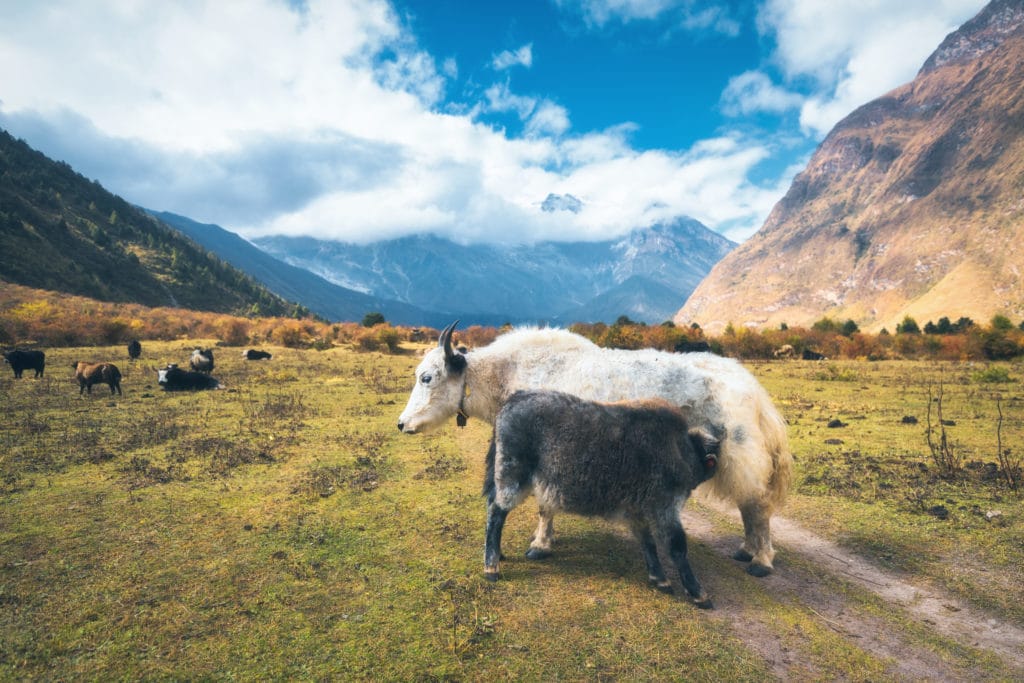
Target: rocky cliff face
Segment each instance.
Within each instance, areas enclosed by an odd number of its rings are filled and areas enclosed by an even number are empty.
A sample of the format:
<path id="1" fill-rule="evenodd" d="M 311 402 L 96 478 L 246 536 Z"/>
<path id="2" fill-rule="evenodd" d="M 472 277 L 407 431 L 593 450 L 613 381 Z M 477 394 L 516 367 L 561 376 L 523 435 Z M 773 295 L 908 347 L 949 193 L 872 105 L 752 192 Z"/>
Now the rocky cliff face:
<path id="1" fill-rule="evenodd" d="M 712 270 L 675 317 L 678 323 L 698 322 L 712 333 L 728 324 L 762 326 L 808 324 L 824 316 L 855 319 L 865 329 L 890 328 L 907 313 L 922 321 L 965 315 L 981 321 L 1001 312 L 1016 320 L 1024 316 L 1024 256 L 1018 246 L 1024 230 L 1024 0 L 996 0 L 942 43 L 913 81 L 854 111 L 833 129 L 756 235 L 732 252 Z"/>

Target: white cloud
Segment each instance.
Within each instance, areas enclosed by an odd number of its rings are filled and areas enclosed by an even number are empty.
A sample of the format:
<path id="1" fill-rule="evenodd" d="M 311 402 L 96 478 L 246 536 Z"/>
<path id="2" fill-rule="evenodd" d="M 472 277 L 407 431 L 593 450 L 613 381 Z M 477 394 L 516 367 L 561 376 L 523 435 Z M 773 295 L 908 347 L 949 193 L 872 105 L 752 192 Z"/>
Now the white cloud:
<path id="1" fill-rule="evenodd" d="M 637 126 L 628 122 L 597 132 L 574 132 L 570 112 L 548 97 L 517 95 L 506 82 L 487 89 L 482 103 L 465 103 L 463 115 L 441 105 L 458 65 L 450 58 L 440 63 L 420 48 L 385 0 L 306 0 L 299 9 L 285 0 L 250 0 L 243 4 L 203 0 L 141 4 L 94 0 L 55 0 L 45 3 L 11 3 L 0 23 L 0 125 L 139 205 L 179 213 L 250 235 L 281 233 L 364 241 L 428 230 L 462 240 L 600 239 L 686 214 L 737 237 L 753 233 L 785 188 L 748 180 L 773 150 L 767 143 L 724 134 L 683 151 L 636 151 L 630 140 Z M 684 5 L 667 2 L 605 2 L 605 10 L 637 19 Z M 513 136 L 480 122 L 481 111 L 512 113 L 522 121 L 523 136 Z M 551 193 L 579 197 L 581 212 L 543 212 L 541 202 Z M 765 108 L 781 90 L 764 81 L 754 84 L 749 101 Z M 532 46 L 509 53 L 523 65 L 532 64 Z M 849 62 L 869 70 L 871 51 L 863 51 L 863 62 Z"/>
<path id="2" fill-rule="evenodd" d="M 526 44 L 514 51 L 507 50 L 495 55 L 492 61 L 492 67 L 496 70 L 506 70 L 514 66 L 522 66 L 528 68 L 532 66 L 533 57 L 532 52 L 532 44 Z"/>
<path id="3" fill-rule="evenodd" d="M 722 110 L 726 115 L 735 117 L 758 112 L 780 113 L 800 107 L 804 100 L 802 96 L 775 85 L 766 74 L 756 71 L 747 71 L 731 79 L 721 97 Z"/>
<path id="4" fill-rule="evenodd" d="M 887 0 L 861 0 L 845 2 L 830 0 L 767 0 L 760 11 L 758 20 L 761 31 L 774 36 L 777 42 L 774 59 L 785 78 L 792 81 L 809 77 L 815 84 L 812 95 L 803 106 L 800 123 L 809 134 L 821 137 L 845 115 L 857 107 L 912 79 L 943 38 L 984 6 L 986 0 L 904 0 L 898 3 Z"/>
<path id="5" fill-rule="evenodd" d="M 710 29 L 723 34 L 734 36 L 739 33 L 740 26 L 725 3 L 718 5 L 694 0 L 554 0 L 563 11 L 578 13 L 588 26 L 600 28 L 614 22 L 625 24 L 640 21 L 667 21 L 670 28 L 679 28 L 689 31 Z"/>

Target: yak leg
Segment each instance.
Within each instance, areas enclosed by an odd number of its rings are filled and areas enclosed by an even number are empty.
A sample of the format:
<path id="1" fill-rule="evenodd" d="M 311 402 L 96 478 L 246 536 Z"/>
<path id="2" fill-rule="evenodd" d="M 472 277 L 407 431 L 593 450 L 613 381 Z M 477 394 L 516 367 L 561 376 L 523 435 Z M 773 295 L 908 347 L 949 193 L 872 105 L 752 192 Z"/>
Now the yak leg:
<path id="1" fill-rule="evenodd" d="M 553 512 L 542 508 L 538 511 L 538 527 L 531 541 L 530 546 L 525 556 L 529 559 L 534 560 L 540 560 L 551 556 L 554 532 L 553 527 Z"/>
<path id="2" fill-rule="evenodd" d="M 705 609 L 712 609 L 714 605 L 696 578 L 688 561 L 687 550 L 687 542 L 685 532 L 677 516 L 673 515 L 663 521 L 659 532 L 660 540 L 667 544 L 668 552 L 679 573 L 681 582 L 698 608 Z"/>
<path id="3" fill-rule="evenodd" d="M 745 538 L 741 547 L 733 556 L 735 560 L 752 562 L 746 572 L 756 577 L 764 577 L 771 573 L 773 569 L 774 550 L 772 546 L 770 535 L 770 515 L 764 506 L 759 502 L 749 502 L 740 505 L 740 511 L 744 526 Z"/>
<path id="4" fill-rule="evenodd" d="M 485 540 L 484 565 L 484 577 L 490 581 L 497 581 L 500 576 L 499 565 L 501 554 L 500 544 L 503 528 L 508 512 L 492 501 L 488 504 Z"/>
<path id="5" fill-rule="evenodd" d="M 648 584 L 663 593 L 671 594 L 675 592 L 666 576 L 658 555 L 656 544 L 650 530 L 649 526 L 645 525 L 635 524 L 632 531 L 640 542 L 644 558 L 648 571 Z"/>

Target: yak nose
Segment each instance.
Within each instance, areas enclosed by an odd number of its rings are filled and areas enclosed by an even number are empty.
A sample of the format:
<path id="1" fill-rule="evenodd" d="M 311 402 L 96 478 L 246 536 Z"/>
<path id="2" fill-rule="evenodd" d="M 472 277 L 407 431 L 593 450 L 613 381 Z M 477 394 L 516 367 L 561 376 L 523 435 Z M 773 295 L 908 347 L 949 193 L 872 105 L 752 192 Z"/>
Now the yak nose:
<path id="1" fill-rule="evenodd" d="M 400 421 L 399 421 L 397 426 L 398 426 L 399 431 L 404 431 L 404 423 Z"/>

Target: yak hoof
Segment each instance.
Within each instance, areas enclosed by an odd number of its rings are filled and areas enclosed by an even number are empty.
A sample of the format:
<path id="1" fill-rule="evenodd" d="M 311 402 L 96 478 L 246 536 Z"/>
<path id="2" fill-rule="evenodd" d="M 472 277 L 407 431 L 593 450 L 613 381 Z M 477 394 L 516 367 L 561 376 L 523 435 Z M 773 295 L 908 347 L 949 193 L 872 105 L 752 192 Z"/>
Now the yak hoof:
<path id="1" fill-rule="evenodd" d="M 711 599 L 706 597 L 699 599 L 694 599 L 693 604 L 698 608 L 707 610 L 714 609 L 713 603 Z"/>
<path id="2" fill-rule="evenodd" d="M 484 578 L 488 581 L 493 583 L 498 581 L 500 577 L 500 573 L 496 572 L 484 572 Z"/>
<path id="3" fill-rule="evenodd" d="M 525 558 L 532 560 L 541 560 L 549 558 L 552 554 L 552 551 L 545 549 L 534 548 L 530 547 L 525 554 Z"/>
<path id="4" fill-rule="evenodd" d="M 748 552 L 742 548 L 741 548 L 735 552 L 732 557 L 735 560 L 742 562 L 749 562 L 753 559 L 753 555 Z"/>
<path id="5" fill-rule="evenodd" d="M 658 581 L 653 579 L 649 579 L 648 584 L 657 590 L 662 593 L 670 595 L 674 594 L 674 589 L 671 583 L 666 582 L 662 583 Z"/>
<path id="6" fill-rule="evenodd" d="M 765 577 L 772 573 L 772 568 L 756 562 L 749 565 L 746 570 L 749 575 L 760 578 Z"/>

